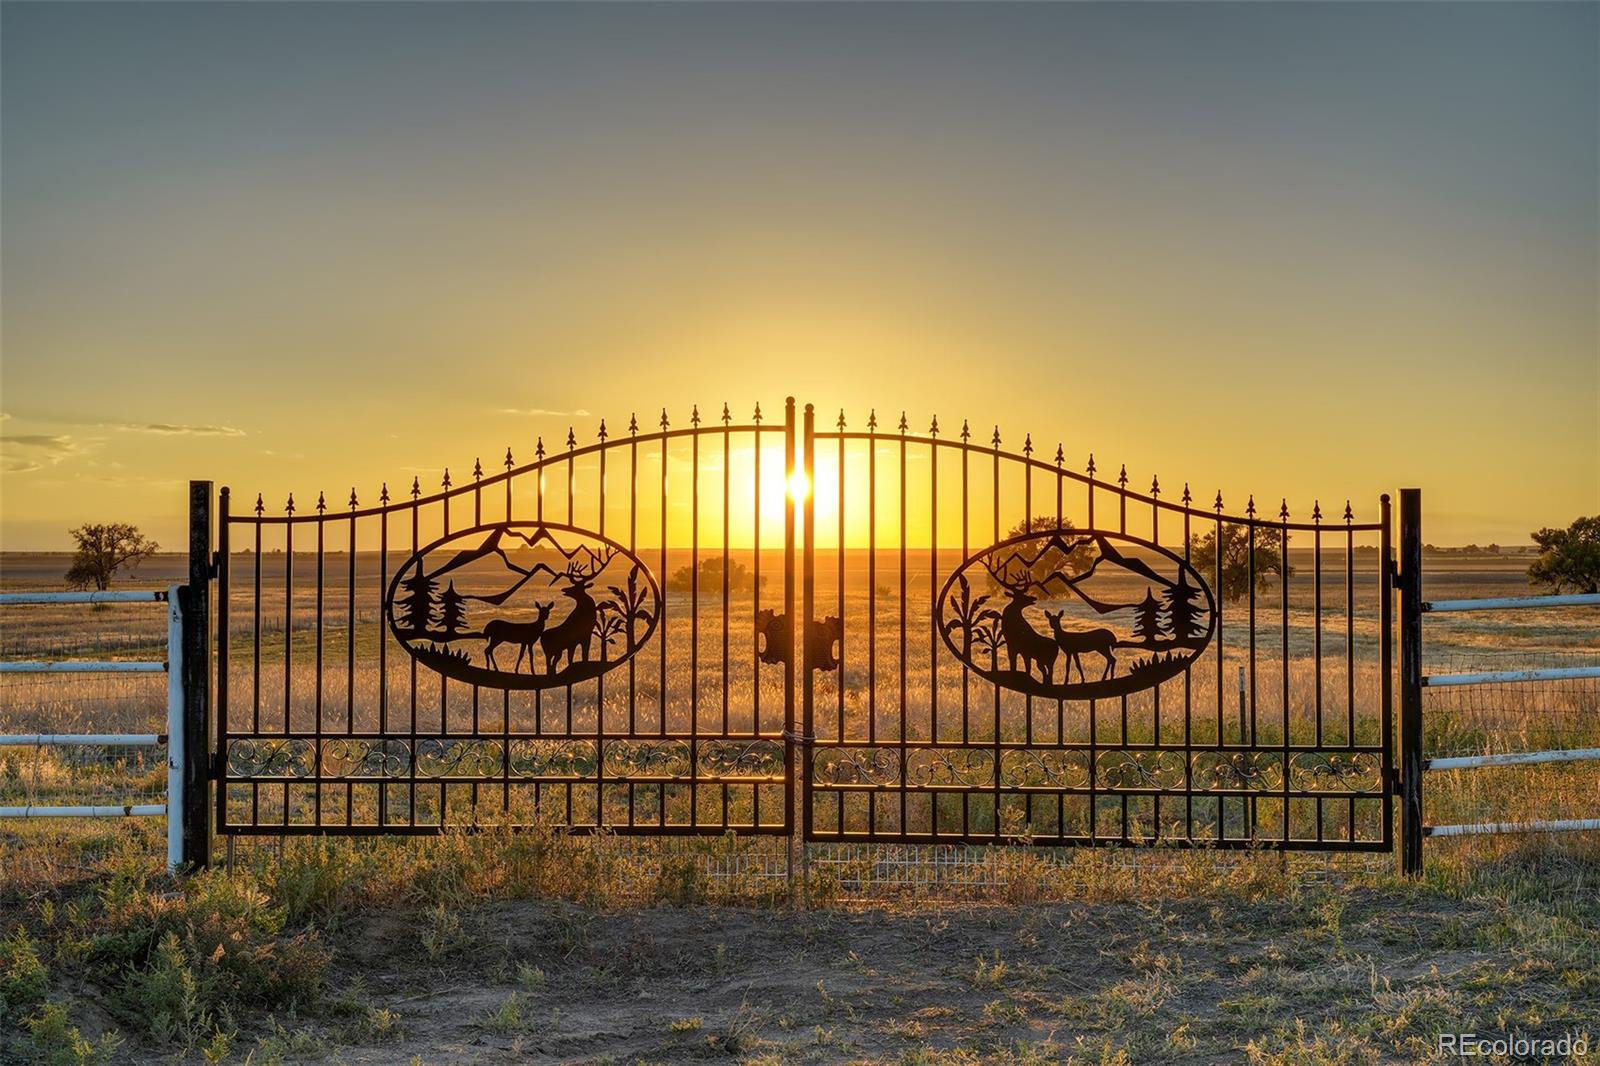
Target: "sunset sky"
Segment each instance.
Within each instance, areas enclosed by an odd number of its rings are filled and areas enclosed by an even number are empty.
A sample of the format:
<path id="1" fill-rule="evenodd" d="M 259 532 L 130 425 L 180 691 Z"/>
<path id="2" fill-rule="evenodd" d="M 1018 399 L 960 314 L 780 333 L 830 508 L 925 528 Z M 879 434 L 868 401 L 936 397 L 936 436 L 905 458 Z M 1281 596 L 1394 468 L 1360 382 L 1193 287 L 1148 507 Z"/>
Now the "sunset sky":
<path id="1" fill-rule="evenodd" d="M 66 549 L 69 525 L 131 519 L 175 549 L 182 543 L 186 479 L 199 476 L 269 500 L 339 498 L 454 470 L 597 427 L 731 406 L 741 420 L 758 399 L 777 418 L 789 393 L 827 414 L 973 425 L 1129 470 L 1134 479 L 1309 506 L 1421 485 L 1430 542 L 1526 542 L 1529 530 L 1600 511 L 1600 76 L 1596 4 L 882 6 L 267 4 L 6 4 L 3 9 L 0 548 Z"/>

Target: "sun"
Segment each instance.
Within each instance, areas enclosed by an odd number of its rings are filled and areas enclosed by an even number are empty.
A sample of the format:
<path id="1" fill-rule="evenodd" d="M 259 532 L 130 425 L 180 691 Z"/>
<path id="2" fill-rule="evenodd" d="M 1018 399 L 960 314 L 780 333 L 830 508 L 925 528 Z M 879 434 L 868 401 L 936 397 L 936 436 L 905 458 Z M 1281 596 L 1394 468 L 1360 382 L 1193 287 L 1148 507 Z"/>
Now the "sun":
<path id="1" fill-rule="evenodd" d="M 789 476 L 787 487 L 790 497 L 798 501 L 806 498 L 810 492 L 810 480 L 804 471 L 797 470 Z"/>

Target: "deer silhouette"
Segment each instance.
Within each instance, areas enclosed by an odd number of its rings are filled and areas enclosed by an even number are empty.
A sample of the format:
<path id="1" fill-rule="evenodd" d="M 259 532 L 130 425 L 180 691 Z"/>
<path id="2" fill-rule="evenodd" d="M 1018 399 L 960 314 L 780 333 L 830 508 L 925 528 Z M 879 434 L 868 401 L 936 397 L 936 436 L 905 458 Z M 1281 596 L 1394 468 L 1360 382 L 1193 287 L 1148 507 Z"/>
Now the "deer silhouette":
<path id="1" fill-rule="evenodd" d="M 1080 656 L 1087 653 L 1097 653 L 1104 657 L 1105 665 L 1100 681 L 1114 674 L 1116 662 L 1113 652 L 1118 638 L 1113 631 L 1103 628 L 1082 631 L 1066 630 L 1062 628 L 1063 612 L 1053 612 L 1046 610 L 1045 615 L 1053 630 L 1055 643 L 1067 655 L 1064 681 L 1069 683 L 1072 665 L 1077 664 L 1081 682 L 1086 680 Z"/>
<path id="2" fill-rule="evenodd" d="M 545 655 L 548 673 L 554 674 L 564 656 L 569 667 L 576 661 L 577 653 L 581 649 L 583 661 L 588 662 L 591 642 L 598 625 L 599 608 L 588 591 L 593 582 L 611 561 L 615 549 L 608 548 L 601 554 L 594 556 L 590 568 L 571 561 L 562 576 L 568 583 L 562 594 L 575 601 L 572 610 L 555 626 L 545 628 L 539 643 Z"/>
<path id="3" fill-rule="evenodd" d="M 1011 670 L 1016 672 L 1021 659 L 1021 672 L 1031 675 L 1032 669 L 1037 666 L 1046 684 L 1051 684 L 1054 664 L 1059 650 L 1055 641 L 1035 630 L 1023 615 L 1025 608 L 1037 602 L 1037 597 L 1027 592 L 1033 580 L 1029 567 L 1023 566 L 1021 575 L 1013 580 L 1008 575 L 1008 566 L 1003 566 L 998 573 L 985 562 L 990 574 L 1007 593 L 1010 602 L 999 612 L 1001 633 L 1004 639 Z"/>
<path id="4" fill-rule="evenodd" d="M 483 634 L 487 640 L 485 651 L 486 664 L 492 669 L 499 669 L 494 657 L 495 649 L 502 644 L 513 644 L 520 648 L 513 672 L 519 671 L 525 654 L 528 660 L 529 672 L 533 672 L 534 664 L 533 645 L 538 642 L 545 629 L 547 616 L 554 604 L 534 602 L 533 606 L 537 612 L 537 618 L 524 623 L 495 618 L 483 626 Z"/>

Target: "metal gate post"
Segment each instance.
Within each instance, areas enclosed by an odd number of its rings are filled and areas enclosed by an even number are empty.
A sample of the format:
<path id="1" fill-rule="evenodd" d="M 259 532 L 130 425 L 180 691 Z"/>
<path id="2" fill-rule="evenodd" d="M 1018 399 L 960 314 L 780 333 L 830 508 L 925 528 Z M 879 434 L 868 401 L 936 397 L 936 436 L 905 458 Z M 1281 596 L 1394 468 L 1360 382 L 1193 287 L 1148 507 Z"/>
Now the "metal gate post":
<path id="1" fill-rule="evenodd" d="M 784 497 L 785 501 L 784 572 L 784 615 L 788 622 L 788 648 L 784 649 L 785 755 L 785 812 L 789 825 L 786 868 L 790 901 L 795 899 L 794 869 L 798 818 L 795 789 L 796 727 L 794 691 L 795 669 L 794 643 L 795 619 L 795 502 L 793 490 L 796 456 L 795 399 L 791 396 L 786 399 Z"/>
<path id="2" fill-rule="evenodd" d="M 1401 694 L 1400 720 L 1401 866 L 1405 876 L 1418 876 L 1422 873 L 1423 815 L 1422 786 L 1423 773 L 1422 724 L 1422 548 L 1420 489 L 1402 489 L 1400 493 L 1400 569 L 1398 580 L 1401 599 L 1400 626 L 1400 672 Z"/>
<path id="3" fill-rule="evenodd" d="M 813 793 L 810 786 L 812 747 L 814 736 L 814 676 L 810 635 L 814 611 L 815 543 L 814 508 L 815 487 L 814 408 L 809 402 L 804 409 L 803 438 L 803 483 L 806 489 L 801 502 L 804 543 L 803 547 L 802 616 L 794 629 L 800 652 L 802 675 L 802 729 L 798 770 L 801 790 L 801 817 L 799 827 L 803 889 L 809 906 L 809 853 L 807 841 L 811 825 Z"/>
<path id="4" fill-rule="evenodd" d="M 183 862 L 194 868 L 204 868 L 210 863 L 210 695 L 211 673 L 210 638 L 210 584 L 212 567 L 211 511 L 212 485 L 211 481 L 190 481 L 189 566 L 188 585 L 181 590 L 183 619 L 182 662 L 184 698 L 183 758 Z"/>

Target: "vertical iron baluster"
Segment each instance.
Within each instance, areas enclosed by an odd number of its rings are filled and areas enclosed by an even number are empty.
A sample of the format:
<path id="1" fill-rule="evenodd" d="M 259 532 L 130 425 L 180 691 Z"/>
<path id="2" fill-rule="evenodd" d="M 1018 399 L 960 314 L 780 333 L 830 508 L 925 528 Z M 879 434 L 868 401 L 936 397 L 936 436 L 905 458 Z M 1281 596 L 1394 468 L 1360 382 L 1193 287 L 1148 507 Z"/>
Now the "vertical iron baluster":
<path id="1" fill-rule="evenodd" d="M 1089 720 L 1088 724 L 1089 744 L 1088 788 L 1089 844 L 1094 847 L 1098 838 L 1098 757 L 1098 700 L 1092 697 L 1089 702 Z M 1089 529 L 1095 529 L 1095 478 L 1096 464 L 1091 451 L 1086 466 L 1087 524 Z"/>
<path id="2" fill-rule="evenodd" d="M 691 416 L 691 581 L 690 636 L 691 647 L 689 680 L 690 686 L 690 828 L 698 826 L 699 781 L 698 768 L 698 746 L 699 724 L 698 716 L 699 676 L 698 666 L 699 648 L 698 608 L 699 602 L 699 522 L 700 510 L 699 487 L 699 417 L 697 405 L 693 405 Z"/>
<path id="3" fill-rule="evenodd" d="M 1286 847 L 1290 838 L 1291 749 L 1289 639 L 1289 606 L 1288 521 L 1287 501 L 1284 497 L 1280 510 L 1280 569 L 1279 573 L 1281 618 L 1281 669 L 1283 732 L 1283 810 L 1282 841 Z"/>
<path id="4" fill-rule="evenodd" d="M 725 402 L 722 416 L 723 426 L 723 474 L 722 529 L 723 554 L 722 565 L 722 667 L 721 671 L 722 703 L 722 720 L 721 733 L 725 738 L 729 732 L 730 697 L 729 693 L 730 603 L 731 598 L 729 537 L 730 531 L 729 508 L 730 498 L 731 460 L 730 413 Z M 722 790 L 725 808 L 727 791 L 725 785 Z"/>
<path id="5" fill-rule="evenodd" d="M 440 751 L 445 753 L 448 742 L 448 678 L 441 673 L 438 680 L 439 688 L 439 715 Z M 448 537 L 450 533 L 450 519 L 451 479 L 447 467 L 442 476 L 443 499 L 442 508 L 442 535 Z M 439 793 L 439 823 L 441 827 L 445 824 L 447 812 L 447 784 L 442 780 L 438 783 Z"/>
<path id="6" fill-rule="evenodd" d="M 815 497 L 815 460 L 814 407 L 809 402 L 804 409 L 802 461 L 804 484 L 811 487 L 801 501 L 803 525 L 802 620 L 794 627 L 801 650 L 803 724 L 802 729 L 803 740 L 802 757 L 807 787 L 803 789 L 802 838 L 809 837 L 813 827 L 813 788 L 808 786 L 811 781 L 815 738 L 814 705 L 814 687 L 815 665 L 812 661 L 812 642 L 808 638 L 812 628 L 815 606 L 815 509 L 812 503 Z"/>
<path id="7" fill-rule="evenodd" d="M 1193 793 L 1194 789 L 1192 767 L 1193 760 L 1192 719 L 1192 669 L 1193 655 L 1184 667 L 1184 730 L 1185 832 L 1186 840 L 1193 841 Z M 1184 563 L 1189 567 L 1192 563 L 1191 514 L 1192 496 L 1187 482 L 1185 482 L 1182 499 L 1183 505 L 1183 529 Z"/>
<path id="8" fill-rule="evenodd" d="M 313 801 L 313 825 L 320 827 L 322 822 L 322 763 L 324 628 L 325 522 L 326 499 L 324 493 L 320 492 L 316 507 L 317 515 L 315 522 L 316 535 L 315 650 L 315 669 L 316 689 L 314 697 L 313 782 L 315 791 Z"/>
<path id="9" fill-rule="evenodd" d="M 992 682 L 993 692 L 992 752 L 993 766 L 991 835 L 997 843 L 1001 836 L 1000 798 L 1001 726 L 1002 697 L 999 682 Z M 1000 542 L 1000 526 L 999 521 L 1001 485 L 999 457 L 1001 438 L 996 424 L 992 439 L 992 528 L 991 545 Z"/>
<path id="10" fill-rule="evenodd" d="M 930 614 L 929 623 L 930 677 L 930 721 L 929 738 L 932 745 L 937 746 L 939 738 L 938 717 L 938 698 L 939 694 L 938 631 L 938 495 L 937 467 L 938 449 L 938 422 L 935 414 L 930 425 L 929 457 L 930 461 L 930 568 L 929 595 Z"/>
<path id="11" fill-rule="evenodd" d="M 218 605 L 217 654 L 217 754 L 220 766 L 227 766 L 231 676 L 229 670 L 231 627 L 230 597 L 231 569 L 231 495 L 229 486 L 222 486 L 219 493 L 217 593 Z M 216 785 L 216 820 L 219 828 L 227 824 L 227 785 L 225 771 Z"/>
<path id="12" fill-rule="evenodd" d="M 868 491 L 869 509 L 868 608 L 868 745 L 876 746 L 876 608 L 877 596 L 876 573 L 876 513 L 877 505 L 876 482 L 876 445 L 875 432 L 877 423 L 874 409 L 869 409 L 868 432 L 869 475 Z M 869 805 L 869 836 L 874 835 L 875 801 Z M 842 819 L 844 796 L 841 792 L 839 800 Z"/>
<path id="13" fill-rule="evenodd" d="M 473 474 L 473 506 L 474 516 L 473 525 L 477 527 L 482 525 L 482 474 L 481 459 L 475 459 Z M 481 731 L 480 687 L 476 684 L 471 684 L 472 715 L 472 733 L 475 738 Z M 471 789 L 472 802 L 475 818 L 479 793 L 478 784 L 474 782 Z"/>
<path id="14" fill-rule="evenodd" d="M 386 763 L 388 748 L 387 701 L 388 674 L 386 669 L 388 637 L 386 626 L 387 562 L 389 515 L 388 506 L 390 497 L 384 481 L 380 494 L 380 538 L 379 579 L 375 590 L 378 596 L 377 629 L 379 670 L 378 675 L 378 694 L 379 742 Z M 380 827 L 388 825 L 387 809 L 388 782 L 381 779 L 378 784 L 378 823 Z"/>
<path id="15" fill-rule="evenodd" d="M 1227 746 L 1224 724 L 1224 636 L 1224 607 L 1225 597 L 1223 593 L 1224 530 L 1222 517 L 1223 499 L 1219 489 L 1215 499 L 1216 522 L 1214 544 L 1215 565 L 1214 586 L 1216 593 L 1215 603 L 1217 648 L 1216 661 L 1217 666 L 1216 699 L 1217 708 L 1216 735 L 1219 748 Z M 1225 809 L 1226 797 L 1219 794 L 1217 798 L 1217 837 L 1220 841 L 1225 835 Z M 1241 744 L 1243 740 L 1243 722 L 1241 721 Z"/>
<path id="16" fill-rule="evenodd" d="M 1159 537 L 1160 491 L 1158 478 L 1153 475 L 1151 489 L 1151 541 L 1159 547 L 1160 541 Z M 1159 749 L 1162 745 L 1161 720 L 1161 682 L 1152 689 L 1153 730 L 1153 747 Z M 1154 835 L 1158 840 L 1162 835 L 1161 806 L 1161 796 L 1159 791 L 1153 798 Z"/>
<path id="17" fill-rule="evenodd" d="M 357 535 L 357 521 L 355 515 L 358 505 L 356 490 L 352 487 L 349 504 L 351 511 L 349 523 L 347 590 L 347 622 L 346 631 L 347 653 L 346 735 L 354 732 L 353 711 L 354 702 L 353 698 L 356 634 Z"/>
<path id="18" fill-rule="evenodd" d="M 1055 457 L 1056 477 L 1055 481 L 1056 527 L 1059 531 L 1064 525 L 1063 493 L 1064 489 L 1064 448 L 1062 443 L 1058 442 L 1058 449 Z M 1057 803 L 1057 838 L 1062 840 L 1066 837 L 1065 814 L 1065 791 L 1058 790 L 1056 795 Z M 1065 700 L 1057 698 L 1057 725 L 1056 744 L 1058 748 L 1065 748 Z M 1070 683 L 1070 664 L 1064 663 L 1066 674 L 1062 683 Z"/>
<path id="19" fill-rule="evenodd" d="M 1318 750 L 1322 749 L 1324 741 L 1322 657 L 1322 627 L 1321 520 L 1320 501 L 1314 500 L 1313 516 L 1314 532 L 1314 638 L 1313 659 L 1314 679 L 1315 745 Z M 1319 797 L 1316 801 L 1317 838 L 1320 843 L 1324 838 L 1323 801 Z"/>
<path id="20" fill-rule="evenodd" d="M 259 734 L 261 730 L 260 714 L 261 710 L 260 684 L 261 642 L 262 566 L 262 534 L 263 524 L 261 519 L 264 508 L 260 493 L 255 504 L 254 545 L 253 553 L 254 569 L 252 642 L 253 646 L 252 664 L 253 670 L 253 690 L 252 733 Z"/>
<path id="21" fill-rule="evenodd" d="M 797 745 L 794 697 L 795 666 L 794 662 L 795 602 L 795 502 L 792 490 L 796 456 L 795 421 L 795 402 L 793 396 L 786 398 L 785 417 L 785 463 L 784 486 L 785 530 L 784 616 L 788 621 L 787 648 L 783 649 L 785 714 L 784 723 L 785 751 L 785 801 L 784 816 L 790 830 L 791 849 L 789 853 L 792 863 L 795 810 L 795 766 Z M 802 820 L 801 831 L 802 843 L 811 828 Z M 809 777 L 802 793 L 810 794 Z"/>
<path id="22" fill-rule="evenodd" d="M 1255 747 L 1258 742 L 1257 699 L 1257 629 L 1256 598 L 1256 511 L 1252 494 L 1248 499 L 1246 510 L 1247 520 L 1247 553 L 1248 665 L 1249 690 L 1248 695 L 1248 733 L 1247 742 L 1250 747 Z M 1258 806 L 1256 796 L 1252 793 L 1248 801 L 1249 815 L 1248 832 L 1251 840 L 1256 836 Z"/>
<path id="23" fill-rule="evenodd" d="M 605 826 L 604 807 L 605 783 L 605 670 L 595 680 L 596 722 L 596 773 L 595 824 L 597 828 Z M 597 433 L 600 444 L 598 451 L 598 532 L 603 540 L 606 528 L 607 450 L 606 440 L 609 433 L 602 418 Z M 602 628 L 598 634 L 600 641 L 599 654 L 603 663 L 607 658 L 608 652 L 607 634 Z M 594 580 L 600 580 L 598 572 Z"/>
<path id="24" fill-rule="evenodd" d="M 408 825 L 416 827 L 416 780 L 418 751 L 417 736 L 417 663 L 415 658 L 409 656 L 409 716 L 408 739 L 409 750 L 407 779 L 408 809 Z M 419 549 L 419 508 L 420 486 L 419 480 L 415 475 L 411 492 L 411 549 L 420 577 L 421 571 L 421 561 L 415 559 Z"/>
<path id="25" fill-rule="evenodd" d="M 838 440 L 838 504 L 837 527 L 838 531 L 837 558 L 837 590 L 838 616 L 841 621 L 840 653 L 838 658 L 836 691 L 837 695 L 837 721 L 835 742 L 841 744 L 846 743 L 845 688 L 845 651 L 846 645 L 844 621 L 848 616 L 845 610 L 845 576 L 846 568 L 845 545 L 845 515 L 846 501 L 845 478 L 846 456 L 845 434 L 846 422 L 842 407 L 837 420 Z"/>
<path id="26" fill-rule="evenodd" d="M 638 463 L 637 433 L 638 427 L 636 413 L 630 413 L 629 434 L 630 478 L 629 515 L 629 550 L 637 559 Z M 631 739 L 637 732 L 636 699 L 636 656 L 630 642 L 630 655 L 628 663 L 628 718 L 627 735 Z M 631 829 L 635 824 L 636 783 L 630 778 L 626 785 L 627 807 L 627 824 Z M 633 611 L 631 604 L 627 609 Z"/>
<path id="27" fill-rule="evenodd" d="M 899 509 L 898 535 L 899 543 L 899 655 L 898 659 L 899 691 L 898 699 L 899 735 L 899 765 L 898 788 L 899 811 L 898 830 L 902 835 L 906 832 L 907 799 L 906 786 L 908 756 L 907 745 L 908 690 L 907 635 L 907 502 L 906 479 L 907 449 L 906 438 L 907 422 L 904 410 L 899 423 L 899 475 L 898 479 Z"/>
<path id="28" fill-rule="evenodd" d="M 513 756 L 512 751 L 510 693 L 509 689 L 502 689 L 502 725 L 501 729 L 502 743 L 501 779 L 502 819 L 504 824 L 511 824 L 510 805 L 510 781 Z M 507 524 L 513 520 L 512 488 L 514 461 L 512 451 L 508 445 L 504 462 L 506 472 L 504 480 L 504 516 Z"/>
<path id="29" fill-rule="evenodd" d="M 752 496 L 752 572 L 753 576 L 751 637 L 752 723 L 751 735 L 758 738 L 763 734 L 760 704 L 761 677 L 760 673 L 761 661 L 759 657 L 761 637 L 759 620 L 760 608 L 760 563 L 761 557 L 760 516 L 762 503 L 760 467 L 761 463 L 762 439 L 760 405 L 758 401 L 754 409 Z M 761 785 L 753 786 L 752 823 L 759 830 L 761 823 Z"/>
<path id="30" fill-rule="evenodd" d="M 657 735 L 664 738 L 667 734 L 667 704 L 668 682 L 667 663 L 669 646 L 667 629 L 668 613 L 668 596 L 665 588 L 668 571 L 668 438 L 669 419 L 664 407 L 660 417 L 660 571 L 663 588 L 659 613 L 659 664 L 658 695 L 659 703 Z M 664 788 L 658 790 L 658 796 L 662 801 L 658 806 L 658 820 L 664 824 L 665 816 Z"/>
<path id="31" fill-rule="evenodd" d="M 1384 493 L 1380 498 L 1380 661 L 1381 693 L 1380 722 L 1383 765 L 1382 772 L 1382 841 L 1385 846 L 1390 846 L 1393 823 L 1393 791 L 1389 784 L 1394 780 L 1392 699 L 1394 674 L 1392 656 L 1393 620 L 1393 585 L 1394 567 L 1390 496 Z M 1355 840 L 1355 802 L 1353 796 L 1350 800 L 1350 840 Z M 1419 574 L 1415 575 L 1418 585 L 1412 592 L 1419 600 L 1423 593 Z M 1411 562 L 1420 564 L 1420 552 L 1412 558 Z M 1421 860 L 1420 845 L 1416 853 L 1419 865 Z M 1405 579 L 1411 581 L 1414 576 L 1408 574 Z M 1354 745 L 1353 730 L 1350 743 Z M 1420 806 L 1420 787 L 1417 800 Z M 1417 516 L 1420 520 L 1420 503 Z"/>
<path id="32" fill-rule="evenodd" d="M 1354 689 L 1355 683 L 1354 628 L 1354 545 L 1353 512 L 1348 499 L 1344 514 L 1346 526 L 1346 568 L 1345 581 L 1346 601 L 1345 605 L 1346 625 L 1346 666 L 1347 724 L 1346 745 L 1353 747 L 1356 742 Z"/>
<path id="33" fill-rule="evenodd" d="M 292 729 L 292 624 L 294 603 L 293 598 L 293 521 L 294 503 L 291 492 L 286 503 L 285 590 L 284 681 L 284 700 L 283 733 L 288 734 Z M 290 792 L 289 782 L 285 781 L 282 787 L 283 798 L 282 823 L 285 827 L 289 824 Z"/>

